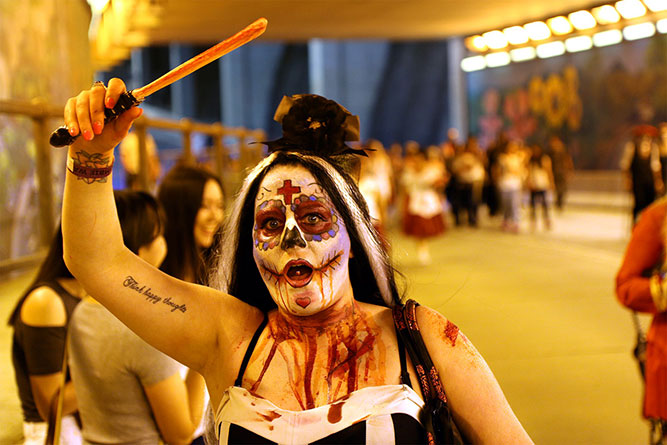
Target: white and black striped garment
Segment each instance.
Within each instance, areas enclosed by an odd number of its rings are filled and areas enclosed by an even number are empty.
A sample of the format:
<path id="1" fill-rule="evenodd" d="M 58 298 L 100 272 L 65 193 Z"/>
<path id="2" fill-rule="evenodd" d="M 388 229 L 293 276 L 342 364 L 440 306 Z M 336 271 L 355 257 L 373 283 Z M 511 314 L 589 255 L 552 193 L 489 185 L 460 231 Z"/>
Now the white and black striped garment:
<path id="1" fill-rule="evenodd" d="M 216 432 L 220 445 L 247 443 L 258 444 L 380 444 L 384 445 L 426 443 L 425 431 L 418 419 L 424 404 L 420 397 L 408 385 L 384 385 L 364 388 L 355 391 L 342 401 L 308 410 L 300 411 L 283 410 L 266 399 L 256 397 L 242 387 L 232 386 L 225 391 L 215 417 Z"/>

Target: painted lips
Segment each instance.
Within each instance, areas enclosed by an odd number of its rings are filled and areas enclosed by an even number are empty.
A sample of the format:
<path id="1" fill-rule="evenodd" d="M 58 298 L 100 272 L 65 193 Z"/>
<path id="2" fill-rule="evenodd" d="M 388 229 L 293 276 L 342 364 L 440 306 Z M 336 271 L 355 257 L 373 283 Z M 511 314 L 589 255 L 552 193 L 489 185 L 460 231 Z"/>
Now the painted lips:
<path id="1" fill-rule="evenodd" d="M 312 278 L 314 269 L 307 260 L 292 260 L 287 263 L 284 270 L 285 270 L 284 275 L 287 282 L 294 288 L 300 288 L 309 284 Z M 304 303 L 303 307 L 307 306 L 310 302 L 310 301 Z M 297 303 L 301 306 L 300 302 Z"/>

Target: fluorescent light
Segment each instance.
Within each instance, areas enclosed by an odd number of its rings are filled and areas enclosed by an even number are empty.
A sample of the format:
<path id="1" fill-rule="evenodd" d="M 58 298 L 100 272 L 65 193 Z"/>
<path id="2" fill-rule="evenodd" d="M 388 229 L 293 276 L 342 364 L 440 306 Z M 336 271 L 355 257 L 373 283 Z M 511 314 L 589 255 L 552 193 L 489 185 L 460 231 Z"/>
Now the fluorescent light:
<path id="1" fill-rule="evenodd" d="M 576 36 L 565 40 L 565 46 L 568 52 L 577 52 L 584 51 L 590 49 L 593 45 L 592 39 L 588 36 L 583 35 L 581 36 Z"/>
<path id="2" fill-rule="evenodd" d="M 595 19 L 591 13 L 585 10 L 581 10 L 569 14 L 568 17 L 571 22 L 573 26 L 579 30 L 583 30 L 592 28 L 596 26 L 596 22 Z"/>
<path id="3" fill-rule="evenodd" d="M 480 55 L 478 56 L 474 56 L 462 59 L 460 66 L 463 71 L 468 72 L 481 70 L 486 67 L 485 57 Z"/>
<path id="4" fill-rule="evenodd" d="M 507 39 L 509 43 L 515 45 L 519 45 L 528 42 L 529 37 L 526 31 L 523 27 L 519 26 L 513 26 L 504 29 L 503 32 Z"/>
<path id="5" fill-rule="evenodd" d="M 535 41 L 543 40 L 548 38 L 551 36 L 551 32 L 548 26 L 544 22 L 540 21 L 536 21 L 524 25 L 524 28 L 527 32 L 530 38 Z"/>
<path id="6" fill-rule="evenodd" d="M 485 56 L 485 59 L 487 67 L 495 67 L 507 65 L 510 63 L 510 57 L 509 53 L 503 51 L 503 52 L 490 53 Z"/>
<path id="7" fill-rule="evenodd" d="M 563 35 L 571 32 L 573 28 L 571 23 L 566 17 L 562 16 L 551 18 L 547 20 L 547 25 L 550 27 L 554 34 L 559 35 Z"/>
<path id="8" fill-rule="evenodd" d="M 481 35 L 474 35 L 476 36 L 471 36 L 465 39 L 465 46 L 471 51 L 484 51 L 488 48 L 484 39 Z"/>
<path id="9" fill-rule="evenodd" d="M 502 32 L 498 30 L 494 30 L 481 34 L 487 46 L 492 49 L 500 49 L 506 47 L 508 43 L 506 36 Z"/>
<path id="10" fill-rule="evenodd" d="M 535 48 L 531 47 L 523 47 L 521 48 L 514 49 L 510 51 L 511 60 L 515 62 L 519 62 L 533 59 L 536 57 L 536 53 Z"/>
<path id="11" fill-rule="evenodd" d="M 659 33 L 667 33 L 667 17 L 666 19 L 662 19 L 657 21 L 656 23 L 656 27 Z"/>
<path id="12" fill-rule="evenodd" d="M 90 6 L 93 13 L 94 14 L 100 14 L 106 7 L 109 2 L 109 0 L 87 0 Z"/>
<path id="13" fill-rule="evenodd" d="M 646 22 L 627 26 L 623 29 L 623 35 L 626 40 L 636 40 L 653 36 L 656 30 L 654 24 L 650 22 Z"/>
<path id="14" fill-rule="evenodd" d="M 667 0 L 644 0 L 644 2 L 649 9 L 654 12 L 658 12 L 662 11 L 667 10 Z"/>
<path id="15" fill-rule="evenodd" d="M 565 45 L 560 41 L 552 41 L 554 42 L 545 43 L 537 46 L 536 49 L 537 56 L 540 58 L 546 58 L 553 57 L 561 55 L 565 53 Z"/>
<path id="16" fill-rule="evenodd" d="M 600 32 L 593 35 L 593 42 L 594 46 L 598 47 L 602 47 L 620 43 L 623 39 L 623 36 L 620 30 L 614 29 Z"/>
<path id="17" fill-rule="evenodd" d="M 625 19 L 629 19 L 636 18 L 642 16 L 646 13 L 646 7 L 638 0 L 621 0 L 617 2 L 616 1 L 615 6 L 618 11 Z"/>
<path id="18" fill-rule="evenodd" d="M 599 7 L 593 8 L 592 12 L 598 23 L 603 24 L 610 24 L 618 22 L 620 20 L 620 16 L 617 10 L 613 6 L 609 5 L 604 5 Z"/>

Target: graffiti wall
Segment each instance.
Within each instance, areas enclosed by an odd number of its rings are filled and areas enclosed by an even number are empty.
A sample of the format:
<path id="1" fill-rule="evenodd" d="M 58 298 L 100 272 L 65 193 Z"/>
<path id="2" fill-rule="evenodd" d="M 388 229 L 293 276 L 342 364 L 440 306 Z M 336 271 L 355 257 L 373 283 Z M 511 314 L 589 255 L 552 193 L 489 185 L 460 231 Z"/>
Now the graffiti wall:
<path id="1" fill-rule="evenodd" d="M 641 123 L 657 124 L 667 120 L 667 35 L 659 35 L 651 38 L 545 59 L 539 59 L 473 72 L 467 74 L 470 127 L 471 134 L 478 134 L 483 144 L 489 145 L 502 130 L 510 137 L 544 145 L 549 135 L 556 134 L 566 141 L 577 169 L 618 169 L 624 143 L 629 137 L 631 127 Z"/>

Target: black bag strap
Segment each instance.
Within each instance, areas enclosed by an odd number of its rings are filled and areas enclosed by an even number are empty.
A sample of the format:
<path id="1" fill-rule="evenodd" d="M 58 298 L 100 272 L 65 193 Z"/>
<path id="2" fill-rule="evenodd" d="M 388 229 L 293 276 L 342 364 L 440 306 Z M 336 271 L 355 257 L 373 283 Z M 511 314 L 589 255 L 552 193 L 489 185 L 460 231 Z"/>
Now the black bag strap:
<path id="1" fill-rule="evenodd" d="M 418 376 L 419 383 L 424 399 L 425 405 L 422 416 L 422 423 L 427 431 L 427 437 L 429 444 L 463 444 L 463 439 L 453 420 L 447 402 L 447 398 L 437 370 L 431 359 L 420 332 L 416 317 L 417 301 L 409 300 L 403 305 L 398 305 L 393 308 L 394 321 L 398 332 L 404 343 Z"/>
<path id="2" fill-rule="evenodd" d="M 266 326 L 268 321 L 268 317 L 264 313 L 264 318 L 256 330 L 247 348 L 234 385 L 240 387 L 242 386 L 242 382 L 245 371 L 250 359 L 253 352 L 261 334 Z"/>

